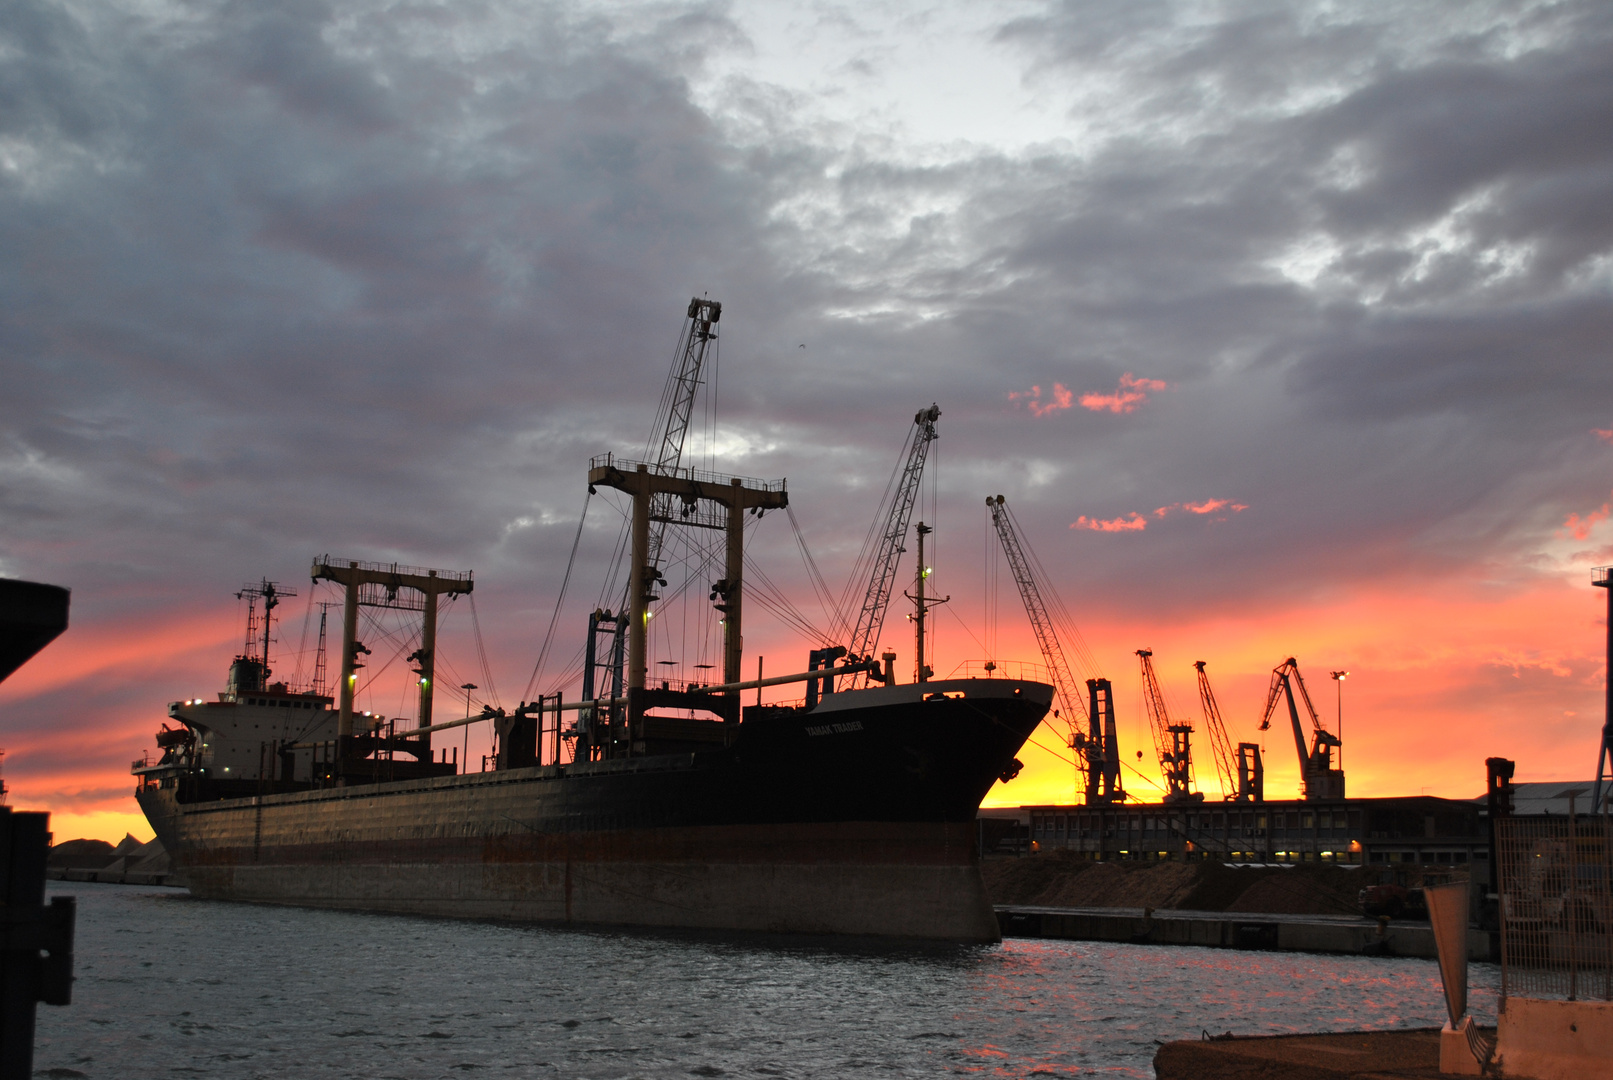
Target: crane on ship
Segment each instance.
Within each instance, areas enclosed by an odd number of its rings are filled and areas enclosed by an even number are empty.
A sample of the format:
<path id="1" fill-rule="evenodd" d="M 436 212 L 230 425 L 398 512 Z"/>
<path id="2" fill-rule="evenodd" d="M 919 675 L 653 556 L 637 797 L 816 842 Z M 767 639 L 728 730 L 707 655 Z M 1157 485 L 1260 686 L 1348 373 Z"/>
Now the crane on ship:
<path id="1" fill-rule="evenodd" d="M 670 370 L 645 449 L 652 469 L 661 476 L 676 473 L 681 467 L 684 444 L 708 359 L 715 363 L 718 353 L 718 329 L 723 305 L 718 301 L 696 297 L 690 300 Z M 601 607 L 590 613 L 584 652 L 582 691 L 584 699 L 621 699 L 624 689 L 624 667 L 627 638 L 625 618 L 631 598 L 625 596 L 616 611 Z M 660 566 L 667 522 L 691 514 L 694 505 L 665 492 L 652 494 L 645 563 L 640 575 L 647 591 L 667 583 Z M 575 732 L 587 743 L 596 733 L 594 729 L 609 730 L 621 709 L 612 705 L 580 712 Z M 730 584 L 725 580 L 713 584 L 713 597 L 727 597 Z"/>
<path id="2" fill-rule="evenodd" d="M 876 540 L 869 583 L 847 645 L 815 650 L 809 654 L 809 670 L 830 666 L 837 658 L 844 657 L 848 663 L 871 660 L 879 639 L 909 527 L 930 445 L 937 438 L 936 423 L 942 411 L 934 403 L 916 413 L 905 451 L 905 463 L 894 491 L 882 529 Z M 917 660 L 918 681 L 924 681 L 928 674 L 922 655 Z M 855 676 L 858 683 L 882 677 L 871 671 Z M 809 700 L 814 700 L 818 682 L 809 683 Z M 825 690 L 833 690 L 832 680 L 825 680 Z"/>
<path id="3" fill-rule="evenodd" d="M 1165 701 L 1152 665 L 1152 649 L 1143 648 L 1136 651 L 1141 663 L 1144 702 L 1166 786 L 1165 803 L 1200 802 L 1204 797 L 1202 793 L 1193 791 L 1191 748 L 1192 724 L 1170 721 Z"/>
<path id="4" fill-rule="evenodd" d="M 1309 696 L 1295 658 L 1290 657 L 1274 669 L 1260 730 L 1268 730 L 1280 696 L 1285 696 L 1302 777 L 1302 797 L 1307 800 L 1345 798 L 1345 780 L 1343 771 L 1333 767 L 1332 751 L 1342 746 L 1341 740 L 1323 727 Z M 1313 737 L 1308 751 L 1294 692 L 1296 686 L 1311 721 Z"/>
<path id="5" fill-rule="evenodd" d="M 1241 741 L 1234 749 L 1227 734 L 1223 719 L 1206 671 L 1206 661 L 1198 660 L 1193 665 L 1197 672 L 1201 709 L 1208 732 L 1225 801 L 1256 802 L 1263 801 L 1263 765 L 1259 744 Z"/>
<path id="6" fill-rule="evenodd" d="M 1090 709 L 1075 690 L 1076 684 L 1026 552 L 1015 521 L 1001 494 L 986 499 L 992 520 L 1062 707 L 1053 712 L 1066 721 L 1068 745 L 1076 755 L 1077 778 L 1084 788 L 1084 802 L 1088 805 L 1108 805 L 1126 799 L 1120 783 L 1116 724 L 1108 679 L 1086 679 Z M 1088 725 L 1083 732 L 1078 717 Z"/>

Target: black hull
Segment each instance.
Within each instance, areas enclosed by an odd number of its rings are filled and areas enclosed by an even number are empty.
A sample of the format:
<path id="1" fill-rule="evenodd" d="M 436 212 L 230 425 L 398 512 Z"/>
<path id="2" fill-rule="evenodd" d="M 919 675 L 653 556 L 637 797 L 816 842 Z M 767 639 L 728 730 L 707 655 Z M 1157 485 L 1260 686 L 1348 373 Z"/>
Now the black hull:
<path id="1" fill-rule="evenodd" d="M 834 694 L 812 711 L 753 711 L 730 746 L 696 752 L 225 800 L 181 802 L 183 788 L 148 786 L 138 796 L 146 814 L 196 894 L 224 898 L 523 920 L 689 926 L 993 940 L 997 931 L 976 870 L 973 823 L 979 803 L 1048 709 L 1050 687 L 1002 680 L 961 680 Z"/>

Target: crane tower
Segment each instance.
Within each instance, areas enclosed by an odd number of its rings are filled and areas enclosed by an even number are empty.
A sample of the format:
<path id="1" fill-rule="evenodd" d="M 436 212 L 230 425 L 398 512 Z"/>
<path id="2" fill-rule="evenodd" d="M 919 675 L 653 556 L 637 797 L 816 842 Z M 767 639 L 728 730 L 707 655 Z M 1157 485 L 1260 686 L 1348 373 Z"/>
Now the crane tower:
<path id="1" fill-rule="evenodd" d="M 1203 793 L 1193 791 L 1191 744 L 1192 725 L 1170 720 L 1151 660 L 1153 651 L 1145 648 L 1137 650 L 1141 665 L 1145 708 L 1148 714 L 1161 767 L 1167 786 L 1163 802 L 1168 803 L 1203 801 Z"/>
<path id="2" fill-rule="evenodd" d="M 1332 751 L 1342 745 L 1341 740 L 1323 727 L 1309 697 L 1295 658 L 1291 657 L 1274 669 L 1260 731 L 1268 730 L 1280 695 L 1285 696 L 1302 777 L 1304 800 L 1343 799 L 1345 795 L 1345 779 L 1343 771 L 1332 766 Z M 1313 739 L 1308 753 L 1294 691 L 1296 684 L 1312 724 Z"/>
<path id="3" fill-rule="evenodd" d="M 1263 766 L 1260 747 L 1257 743 L 1241 742 L 1233 749 L 1206 671 L 1206 661 L 1194 661 L 1194 667 L 1198 674 L 1201 708 L 1210 737 L 1224 799 L 1228 801 L 1263 801 Z"/>
<path id="4" fill-rule="evenodd" d="M 993 522 L 1055 688 L 1069 730 L 1067 743 L 1076 754 L 1078 775 L 1084 782 L 1084 800 L 1088 806 L 1122 802 L 1126 796 L 1120 785 L 1116 729 L 1111 690 L 1108 679 L 1086 679 L 1090 708 L 1083 704 L 1047 608 L 1003 495 L 986 498 Z M 1076 717 L 1086 720 L 1089 729 L 1083 733 Z"/>

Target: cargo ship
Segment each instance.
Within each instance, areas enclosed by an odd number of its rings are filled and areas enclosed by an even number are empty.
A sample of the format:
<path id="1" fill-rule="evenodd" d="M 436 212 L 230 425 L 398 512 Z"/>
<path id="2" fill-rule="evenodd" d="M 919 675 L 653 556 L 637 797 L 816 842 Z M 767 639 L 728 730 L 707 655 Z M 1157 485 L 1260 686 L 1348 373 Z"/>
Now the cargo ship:
<path id="1" fill-rule="evenodd" d="M 215 698 L 174 701 L 157 739 L 159 755 L 134 762 L 138 803 L 194 895 L 207 898 L 508 921 L 697 928 L 991 942 L 1000 935 L 978 871 L 975 815 L 992 784 L 1019 771 L 1015 755 L 1051 707 L 1054 687 L 1038 679 L 1004 678 L 988 663 L 976 677 L 938 679 L 923 662 L 926 616 L 938 599 L 926 595 L 922 521 L 912 594 L 916 660 L 912 682 L 898 680 L 893 651 L 873 654 L 907 538 L 917 482 L 940 409 L 920 410 L 873 552 L 871 583 L 846 643 L 809 649 L 805 671 L 763 679 L 741 678 L 745 519 L 788 506 L 786 485 L 693 470 L 678 460 L 702 360 L 714 342 L 720 304 L 694 299 L 657 424 L 660 453 L 644 462 L 596 457 L 588 473 L 589 491 L 612 488 L 631 499 L 628 578 L 621 608 L 590 614 L 580 693 L 546 695 L 508 711 L 491 703 L 466 718 L 433 724 L 437 604 L 475 588 L 471 574 L 321 557 L 310 575 L 342 589 L 341 665 L 331 694 L 320 670 L 307 689 L 270 680 L 272 612 L 288 591 L 267 580 L 247 588 L 247 643 Z M 647 647 L 669 528 L 717 530 L 723 576 L 711 585 L 712 617 L 720 621 L 722 679 L 709 682 L 650 679 Z M 367 606 L 419 612 L 418 713 L 410 727 L 356 709 L 364 645 L 358 638 L 359 612 Z M 493 725 L 495 753 L 479 770 L 431 742 L 433 734 L 472 723 Z M 741 705 L 741 693 L 793 682 L 805 689 L 799 702 Z"/>

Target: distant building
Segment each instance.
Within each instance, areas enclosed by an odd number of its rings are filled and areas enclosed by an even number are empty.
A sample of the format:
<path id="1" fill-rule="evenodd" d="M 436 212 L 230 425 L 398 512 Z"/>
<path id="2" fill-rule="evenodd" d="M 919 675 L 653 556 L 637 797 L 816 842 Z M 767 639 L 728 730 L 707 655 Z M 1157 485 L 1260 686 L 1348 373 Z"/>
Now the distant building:
<path id="1" fill-rule="evenodd" d="M 1488 836 L 1483 803 L 1423 796 L 1402 798 L 1158 804 L 1124 804 L 1115 806 L 1045 805 L 981 811 L 981 835 L 985 851 L 1028 845 L 1039 851 L 1061 850 L 1095 860 L 1206 860 L 1259 863 L 1330 862 L 1344 864 L 1401 864 L 1461 867 L 1488 859 Z M 1018 833 L 1020 846 L 1008 839 Z"/>

